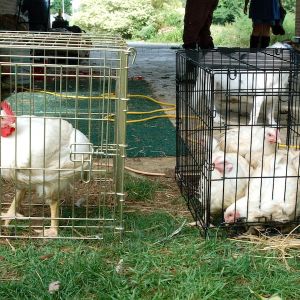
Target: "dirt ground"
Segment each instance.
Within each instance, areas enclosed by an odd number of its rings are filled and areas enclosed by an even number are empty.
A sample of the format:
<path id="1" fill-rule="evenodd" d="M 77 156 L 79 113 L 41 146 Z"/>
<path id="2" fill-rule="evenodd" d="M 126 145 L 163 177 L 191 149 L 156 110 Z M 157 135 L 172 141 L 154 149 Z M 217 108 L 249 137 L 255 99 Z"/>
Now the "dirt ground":
<path id="1" fill-rule="evenodd" d="M 175 216 L 184 216 L 191 220 L 193 220 L 183 198 L 175 178 L 175 171 L 176 157 L 159 157 L 155 158 L 151 157 L 143 157 L 139 158 L 126 158 L 126 171 L 130 173 L 133 176 L 141 177 L 160 182 L 164 188 L 156 192 L 154 201 L 136 202 L 126 201 L 125 211 L 130 212 L 134 211 L 147 212 L 153 212 L 161 210 L 166 211 Z M 147 173 L 158 174 L 156 175 L 146 175 L 131 171 L 131 169 Z"/>

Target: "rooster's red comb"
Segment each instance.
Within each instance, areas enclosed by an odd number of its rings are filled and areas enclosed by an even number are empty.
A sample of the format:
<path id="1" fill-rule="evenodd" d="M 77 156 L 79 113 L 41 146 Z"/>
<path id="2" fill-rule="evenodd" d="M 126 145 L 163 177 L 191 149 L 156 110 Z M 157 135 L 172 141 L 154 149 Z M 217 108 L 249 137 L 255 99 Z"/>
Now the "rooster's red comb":
<path id="1" fill-rule="evenodd" d="M 7 116 L 13 116 L 15 115 L 9 103 L 8 102 L 4 100 L 5 101 L 1 101 L 1 108 L 3 109 Z"/>

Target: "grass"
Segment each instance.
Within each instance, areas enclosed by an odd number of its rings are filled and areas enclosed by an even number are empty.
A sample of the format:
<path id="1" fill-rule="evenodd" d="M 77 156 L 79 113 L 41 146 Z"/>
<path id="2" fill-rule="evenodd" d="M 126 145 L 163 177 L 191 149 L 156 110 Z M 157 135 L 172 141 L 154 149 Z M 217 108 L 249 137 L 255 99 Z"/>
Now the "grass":
<path id="1" fill-rule="evenodd" d="M 127 199 L 135 201 L 146 201 L 153 200 L 155 196 L 156 191 L 159 189 L 164 188 L 164 185 L 157 181 L 152 181 L 138 177 L 127 176 L 125 180 L 125 182 L 124 187 L 127 192 Z"/>
<path id="2" fill-rule="evenodd" d="M 186 221 L 187 216 L 175 216 L 167 211 L 158 209 L 154 212 L 146 213 L 137 211 L 126 213 L 126 233 L 122 242 L 112 241 L 108 242 L 62 241 L 58 240 L 42 241 L 28 241 L 0 240 L 0 299 L 222 299 L 258 299 L 251 291 L 266 297 L 277 293 L 283 299 L 299 299 L 300 287 L 299 283 L 300 267 L 299 255 L 296 250 L 289 250 L 290 259 L 282 260 L 277 250 L 262 251 L 260 245 L 226 239 L 211 238 L 207 240 L 201 238 L 197 229 L 184 226 L 180 232 L 171 238 L 170 235 Z M 151 181 L 134 179 L 142 191 L 142 186 L 152 185 L 156 193 L 166 185 Z M 49 284 L 56 281 L 60 282 L 59 290 L 51 294 L 47 291 Z M 155 195 L 146 193 L 147 203 L 155 205 Z M 137 199 L 137 210 L 141 201 Z"/>
<path id="3" fill-rule="evenodd" d="M 252 22 L 247 15 L 241 15 L 234 23 L 230 23 L 223 25 L 219 25 L 213 24 L 211 27 L 212 36 L 214 40 L 214 44 L 219 47 L 249 47 L 249 41 L 252 29 Z M 173 27 L 169 30 L 165 32 L 159 33 L 151 38 L 150 41 L 155 42 L 165 42 L 182 43 L 183 24 L 179 25 L 181 26 Z M 276 36 L 271 34 L 271 44 L 272 44 L 278 41 L 283 41 L 292 39 L 295 35 L 295 14 L 288 13 L 286 17 L 283 25 L 285 29 L 286 33 L 284 36 Z"/>

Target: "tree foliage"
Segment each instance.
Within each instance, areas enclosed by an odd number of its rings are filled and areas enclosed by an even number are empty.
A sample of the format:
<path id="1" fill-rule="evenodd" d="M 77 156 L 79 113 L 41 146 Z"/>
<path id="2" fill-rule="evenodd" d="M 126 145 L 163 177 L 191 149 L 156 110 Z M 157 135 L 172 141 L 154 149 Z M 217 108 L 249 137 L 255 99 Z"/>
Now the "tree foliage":
<path id="1" fill-rule="evenodd" d="M 235 21 L 237 19 L 243 14 L 244 0 L 220 0 L 217 8 L 213 16 L 213 23 L 218 24 L 222 24 L 231 23 Z"/>
<path id="2" fill-rule="evenodd" d="M 82 0 L 79 12 L 74 15 L 72 21 L 78 25 L 88 30 L 96 30 L 102 32 L 109 32 L 118 33 L 126 38 L 130 38 L 138 31 L 145 27 L 149 26 L 152 22 L 154 10 L 150 0 L 96 0 Z"/>
<path id="3" fill-rule="evenodd" d="M 219 24 L 223 25 L 227 23 L 233 23 L 243 15 L 244 1 L 245 0 L 220 0 L 217 8 L 215 12 L 214 11 L 213 22 L 215 24 Z M 287 11 L 293 13 L 295 12 L 296 0 L 281 0 L 282 4 Z"/>
<path id="4" fill-rule="evenodd" d="M 125 38 L 131 38 L 147 40 L 162 35 L 179 38 L 182 36 L 185 0 L 81 0 L 81 5 L 79 11 L 72 17 L 72 22 L 88 31 L 93 31 L 109 33 L 117 33 L 121 35 Z M 219 0 L 218 8 L 214 11 L 213 24 L 218 25 L 232 24 L 242 19 L 251 27 L 251 20 L 243 14 L 244 0 Z M 286 10 L 292 15 L 295 11 L 296 0 L 281 0 Z M 56 0 L 52 3 L 58 3 L 62 0 Z M 65 0 L 65 2 L 72 0 Z"/>
<path id="5" fill-rule="evenodd" d="M 62 11 L 62 1 L 64 1 L 64 12 L 70 15 L 71 15 L 72 11 L 72 0 L 53 0 L 51 3 L 50 7 L 52 15 L 53 14 L 57 14 L 59 11 L 60 8 Z"/>
<path id="6" fill-rule="evenodd" d="M 295 12 L 296 4 L 296 0 L 281 0 L 282 3 L 285 9 L 290 12 L 293 13 Z"/>

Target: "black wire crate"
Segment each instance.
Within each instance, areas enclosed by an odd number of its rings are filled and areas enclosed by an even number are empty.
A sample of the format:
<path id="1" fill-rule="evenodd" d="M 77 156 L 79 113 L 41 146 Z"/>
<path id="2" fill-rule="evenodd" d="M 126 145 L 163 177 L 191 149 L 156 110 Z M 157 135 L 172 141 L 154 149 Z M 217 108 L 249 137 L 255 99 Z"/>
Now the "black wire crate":
<path id="1" fill-rule="evenodd" d="M 290 227 L 300 223 L 300 183 L 299 176 L 300 146 L 300 119 L 299 96 L 300 92 L 299 65 L 299 53 L 278 42 L 272 47 L 258 51 L 248 49 L 232 48 L 216 49 L 208 51 L 182 50 L 177 52 L 176 63 L 176 88 L 177 108 L 176 131 L 177 147 L 176 178 L 188 206 L 196 222 L 206 235 L 210 228 L 225 228 L 229 231 L 262 230 L 270 228 L 290 230 Z"/>

